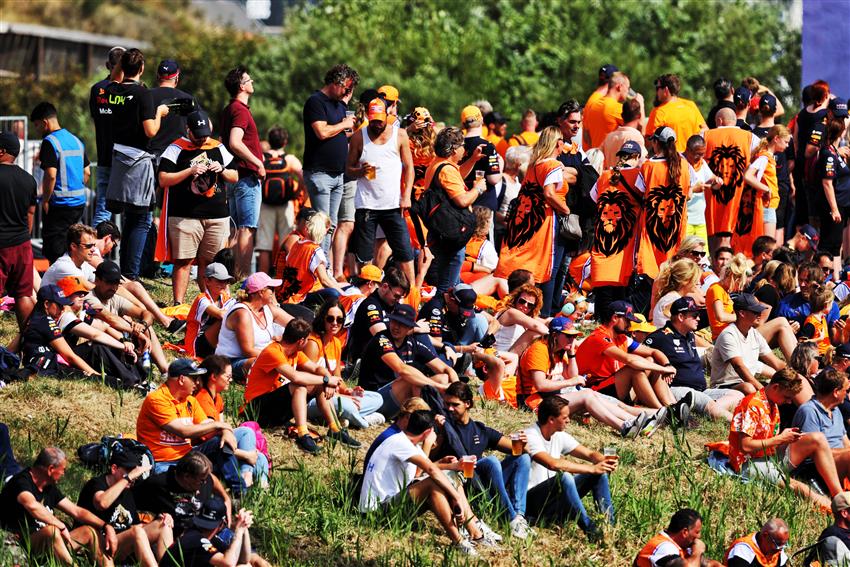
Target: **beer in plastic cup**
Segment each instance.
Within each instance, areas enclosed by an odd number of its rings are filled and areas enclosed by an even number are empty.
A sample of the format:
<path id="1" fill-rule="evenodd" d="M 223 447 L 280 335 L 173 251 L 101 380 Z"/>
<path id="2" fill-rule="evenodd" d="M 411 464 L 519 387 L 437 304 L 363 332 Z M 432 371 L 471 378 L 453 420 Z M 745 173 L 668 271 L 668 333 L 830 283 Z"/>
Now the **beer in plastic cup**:
<path id="1" fill-rule="evenodd" d="M 472 479 L 474 475 L 474 471 L 476 459 L 474 455 L 470 456 L 466 456 L 462 457 L 461 462 L 463 475 L 465 479 Z"/>
<path id="2" fill-rule="evenodd" d="M 523 453 L 524 445 L 523 441 L 518 433 L 511 434 L 512 454 L 514 456 L 519 456 Z"/>

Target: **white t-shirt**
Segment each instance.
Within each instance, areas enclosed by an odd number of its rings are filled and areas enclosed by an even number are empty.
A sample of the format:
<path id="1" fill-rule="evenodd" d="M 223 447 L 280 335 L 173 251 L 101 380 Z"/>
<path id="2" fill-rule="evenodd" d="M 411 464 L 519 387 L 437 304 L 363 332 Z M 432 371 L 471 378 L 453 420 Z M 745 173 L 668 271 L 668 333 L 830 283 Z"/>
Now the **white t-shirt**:
<path id="1" fill-rule="evenodd" d="M 73 276 L 77 276 L 88 282 L 93 283 L 95 278 L 95 268 L 86 262 L 83 262 L 82 267 L 78 268 L 68 254 L 66 253 L 55 261 L 48 269 L 43 276 L 41 282 L 41 286 L 55 284 L 64 277 Z"/>
<path id="2" fill-rule="evenodd" d="M 409 462 L 410 458 L 418 455 L 425 456 L 421 448 L 413 444 L 404 432 L 399 431 L 383 440 L 377 448 L 373 451 L 364 475 L 359 504 L 360 511 L 364 512 L 376 509 L 381 504 L 389 500 L 405 489 L 415 477 L 416 465 Z"/>
<path id="3" fill-rule="evenodd" d="M 508 212 L 510 204 L 517 196 L 521 186 L 521 184 L 515 177 L 511 181 L 507 176 L 503 176 L 504 186 L 505 187 L 501 205 L 498 211 L 505 216 Z"/>
<path id="4" fill-rule="evenodd" d="M 751 328 L 746 337 L 741 333 L 736 324 L 732 323 L 725 328 L 717 338 L 711 359 L 711 388 L 739 384 L 742 380 L 729 360 L 735 357 L 742 357 L 745 365 L 753 375 L 760 373 L 764 366 L 759 357 L 771 353 L 771 350 L 764 338 L 755 328 Z"/>
<path id="5" fill-rule="evenodd" d="M 207 308 L 215 304 L 204 293 L 199 300 L 197 311 L 195 317 L 196 321 L 203 324 L 208 318 L 204 316 Z M 230 298 L 220 308 L 222 312 L 226 312 L 236 301 L 236 298 Z"/>
<path id="6" fill-rule="evenodd" d="M 706 204 L 704 192 L 692 192 L 687 203 L 688 225 L 705 225 L 705 214 Z M 689 163 L 689 170 L 691 182 L 691 188 L 709 182 L 715 177 L 708 165 L 704 160 L 699 170 L 695 170 Z"/>
<path id="7" fill-rule="evenodd" d="M 537 423 L 525 429 L 527 440 L 527 450 L 533 459 L 534 455 L 541 452 L 545 452 L 554 458 L 560 458 L 573 452 L 580 444 L 576 439 L 566 432 L 555 432 L 548 441 L 543 436 Z M 533 460 L 532 460 L 528 486 L 529 490 L 539 484 L 558 474 Z"/>
<path id="8" fill-rule="evenodd" d="M 672 291 L 659 298 L 654 307 L 652 313 L 652 324 L 659 329 L 665 326 L 670 319 L 670 308 L 673 302 L 682 297 L 680 293 L 676 291 Z"/>
<path id="9" fill-rule="evenodd" d="M 480 248 L 476 264 L 492 271 L 497 267 L 499 260 L 499 256 L 493 244 L 490 240 L 485 240 Z"/>
<path id="10" fill-rule="evenodd" d="M 650 564 L 654 567 L 658 567 L 661 560 L 666 558 L 675 557 L 681 557 L 681 549 L 674 541 L 668 540 L 663 540 L 653 551 L 649 558 Z M 661 532 L 666 536 L 666 532 Z"/>

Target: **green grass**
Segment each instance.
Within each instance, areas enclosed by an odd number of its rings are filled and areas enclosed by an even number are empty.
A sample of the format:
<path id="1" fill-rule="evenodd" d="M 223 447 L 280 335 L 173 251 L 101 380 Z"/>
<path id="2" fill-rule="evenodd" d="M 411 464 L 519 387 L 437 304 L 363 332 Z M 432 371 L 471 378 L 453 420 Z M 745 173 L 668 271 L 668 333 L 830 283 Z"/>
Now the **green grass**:
<path id="1" fill-rule="evenodd" d="M 705 463 L 704 443 L 726 439 L 728 425 L 704 420 L 680 437 L 664 429 L 650 439 L 626 441 L 599 424 L 582 425 L 578 419 L 570 423 L 567 430 L 589 448 L 618 445 L 622 465 L 610 478 L 618 522 L 599 545 L 589 544 L 575 524 L 538 529 L 537 537 L 520 543 L 507 537 L 502 552 L 484 554 L 479 562 L 455 555 L 432 515 L 417 516 L 408 508 L 387 516 L 361 515 L 355 511 L 349 478 L 353 471 L 360 472 L 366 450 L 381 428 L 354 432 L 364 447 L 354 452 L 342 446 L 326 446 L 323 455 L 306 457 L 279 430 L 267 432 L 273 460 L 271 487 L 267 492 L 250 491 L 242 504 L 256 513 L 253 543 L 275 565 L 339 566 L 552 565 L 620 567 L 630 565 L 637 551 L 655 532 L 664 528 L 671 514 L 682 505 L 698 509 L 704 518 L 703 536 L 711 558 L 720 559 L 732 539 L 753 531 L 772 516 L 784 518 L 791 528 L 790 552 L 814 542 L 830 519 L 788 490 L 761 484 L 745 484 L 713 473 Z M 93 381 L 39 378 L 27 383 L 12 385 L 0 391 L 0 420 L 8 424 L 18 460 L 28 465 L 43 445 L 60 445 L 71 461 L 60 487 L 73 500 L 92 473 L 79 465 L 74 452 L 82 444 L 99 440 L 103 434 L 133 433 L 141 397 L 131 393 L 121 394 Z M 507 433 L 529 425 L 530 415 L 490 402 L 476 401 L 472 416 Z M 480 498 L 472 503 L 477 512 L 503 535 L 510 533 L 505 519 L 498 516 L 493 503 Z M 236 386 L 225 396 L 226 410 L 232 416 L 241 404 L 242 389 Z M 0 340 L 8 341 L 15 329 L 12 315 L 0 317 Z M 161 282 L 149 282 L 147 286 L 157 299 L 169 299 L 171 290 Z M 0 566 L 13 565 L 8 546 L 0 548 Z"/>

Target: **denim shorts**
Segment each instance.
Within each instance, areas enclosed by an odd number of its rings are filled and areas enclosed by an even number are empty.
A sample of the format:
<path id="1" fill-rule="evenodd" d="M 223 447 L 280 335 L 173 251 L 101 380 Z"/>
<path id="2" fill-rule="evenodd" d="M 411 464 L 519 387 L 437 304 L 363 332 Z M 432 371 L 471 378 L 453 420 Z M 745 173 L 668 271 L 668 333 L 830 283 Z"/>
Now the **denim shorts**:
<path id="1" fill-rule="evenodd" d="M 763 222 L 768 223 L 777 224 L 777 208 L 771 208 L 765 207 L 763 210 Z"/>
<path id="2" fill-rule="evenodd" d="M 261 184 L 259 178 L 253 175 L 249 175 L 228 186 L 227 192 L 230 215 L 238 228 L 258 228 L 259 219 L 261 200 Z"/>

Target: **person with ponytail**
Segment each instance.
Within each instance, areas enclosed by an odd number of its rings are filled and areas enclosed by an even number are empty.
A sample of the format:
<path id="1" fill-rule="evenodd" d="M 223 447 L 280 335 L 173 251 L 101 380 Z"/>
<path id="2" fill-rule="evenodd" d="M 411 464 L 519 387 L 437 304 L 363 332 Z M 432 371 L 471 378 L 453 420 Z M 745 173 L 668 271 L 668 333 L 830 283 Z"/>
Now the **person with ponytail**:
<path id="1" fill-rule="evenodd" d="M 834 276 L 837 280 L 841 267 L 841 252 L 842 240 L 845 246 L 843 253 L 845 257 L 850 253 L 850 242 L 847 219 L 850 215 L 850 171 L 845 154 L 840 153 L 838 149 L 839 142 L 846 131 L 846 118 L 833 118 L 826 126 L 826 144 L 820 153 L 815 171 L 816 178 L 820 180 L 820 187 L 814 190 L 810 198 L 820 205 L 812 208 L 819 211 L 821 240 L 820 249 L 832 253 Z"/>
<path id="2" fill-rule="evenodd" d="M 670 307 L 674 301 L 687 295 L 693 298 L 697 305 L 704 305 L 705 297 L 700 288 L 700 279 L 703 272 L 697 263 L 689 259 L 681 259 L 670 263 L 662 270 L 657 279 L 657 291 L 653 299 L 652 324 L 658 328 L 664 327 L 670 319 Z"/>
<path id="3" fill-rule="evenodd" d="M 780 199 L 775 155 L 783 153 L 788 147 L 791 137 L 790 131 L 784 125 L 774 125 L 761 140 L 753 155 L 753 160 L 745 175 L 745 182 L 750 186 L 760 192 L 764 206 L 763 215 L 763 234 L 775 238 L 777 225 L 777 218 L 776 213 Z M 743 250 L 750 249 L 744 245 Z"/>

